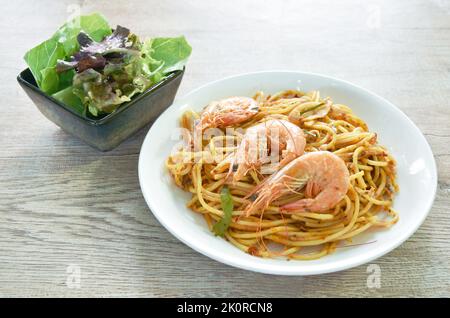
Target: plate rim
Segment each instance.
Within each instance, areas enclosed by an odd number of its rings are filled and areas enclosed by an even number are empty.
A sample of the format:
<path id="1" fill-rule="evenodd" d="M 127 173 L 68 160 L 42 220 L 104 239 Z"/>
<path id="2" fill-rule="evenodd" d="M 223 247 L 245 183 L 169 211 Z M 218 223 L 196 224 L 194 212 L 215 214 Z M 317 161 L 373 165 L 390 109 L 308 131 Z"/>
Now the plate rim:
<path id="1" fill-rule="evenodd" d="M 435 157 L 431 147 L 423 133 L 417 126 L 402 110 L 385 98 L 365 88 L 351 82 L 335 77 L 313 72 L 309 72 L 288 70 L 264 70 L 266 71 L 249 72 L 228 76 L 208 82 L 193 89 L 182 96 L 176 98 L 173 102 L 154 122 L 148 131 L 141 146 L 139 155 L 138 166 L 138 174 L 139 182 L 142 194 L 150 211 L 164 228 L 175 237 L 186 245 L 199 253 L 217 261 L 233 267 L 266 274 L 289 276 L 302 276 L 317 275 L 341 271 L 359 266 L 370 262 L 391 252 L 402 244 L 414 234 L 421 226 L 429 214 L 434 203 L 436 195 L 438 182 L 437 167 Z M 199 91 L 216 84 L 220 82 L 242 77 L 265 74 L 272 74 L 274 73 L 282 73 L 321 77 L 325 79 L 341 82 L 380 100 L 388 105 L 413 127 L 423 140 L 432 159 L 430 163 L 431 172 L 432 192 L 425 212 L 415 226 L 408 228 L 403 232 L 402 237 L 393 244 L 383 248 L 379 248 L 369 256 L 349 263 L 345 262 L 334 267 L 317 270 L 311 270 L 303 268 L 291 268 L 279 267 L 272 265 L 259 267 L 249 266 L 221 256 L 199 247 L 195 244 L 186 239 L 172 229 L 159 214 L 154 212 L 156 206 L 154 201 L 150 197 L 143 181 L 143 150 L 148 141 L 157 122 L 178 103 Z"/>

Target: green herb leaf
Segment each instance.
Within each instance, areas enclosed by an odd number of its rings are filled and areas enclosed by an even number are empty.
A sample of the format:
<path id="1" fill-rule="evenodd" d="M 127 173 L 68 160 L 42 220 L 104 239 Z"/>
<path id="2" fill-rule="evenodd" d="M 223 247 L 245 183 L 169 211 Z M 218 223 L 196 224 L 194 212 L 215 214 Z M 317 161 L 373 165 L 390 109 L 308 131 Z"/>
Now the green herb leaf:
<path id="1" fill-rule="evenodd" d="M 213 226 L 213 231 L 216 235 L 220 236 L 224 236 L 224 235 L 230 224 L 232 219 L 232 214 L 234 206 L 232 197 L 229 188 L 226 186 L 224 186 L 221 191 L 221 206 L 224 213 L 222 219 Z"/>

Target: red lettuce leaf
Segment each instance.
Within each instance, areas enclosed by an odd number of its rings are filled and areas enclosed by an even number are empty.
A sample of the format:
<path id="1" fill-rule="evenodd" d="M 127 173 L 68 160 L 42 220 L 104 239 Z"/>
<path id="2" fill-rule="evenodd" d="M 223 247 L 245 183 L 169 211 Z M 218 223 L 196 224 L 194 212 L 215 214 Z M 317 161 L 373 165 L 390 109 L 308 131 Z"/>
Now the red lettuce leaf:
<path id="1" fill-rule="evenodd" d="M 55 70 L 60 73 L 72 69 L 76 69 L 77 72 L 80 73 L 90 68 L 98 70 L 102 70 L 110 59 L 114 63 L 122 62 L 127 56 L 139 54 L 139 51 L 134 47 L 136 43 L 135 38 L 130 36 L 130 30 L 121 26 L 117 26 L 115 30 L 111 35 L 107 36 L 100 42 L 96 42 L 87 34 L 81 31 L 77 36 L 77 40 L 80 46 L 80 50 L 72 56 L 72 58 L 68 61 L 59 60 Z"/>

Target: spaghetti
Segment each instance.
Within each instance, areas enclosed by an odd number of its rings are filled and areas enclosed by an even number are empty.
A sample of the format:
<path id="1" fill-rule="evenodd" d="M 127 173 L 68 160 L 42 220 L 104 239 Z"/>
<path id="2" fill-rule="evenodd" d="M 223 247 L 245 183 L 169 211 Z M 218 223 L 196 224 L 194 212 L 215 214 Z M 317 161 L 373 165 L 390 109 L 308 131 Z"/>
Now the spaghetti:
<path id="1" fill-rule="evenodd" d="M 225 128 L 215 128 L 218 133 L 203 137 L 198 147 L 191 147 L 196 123 L 200 117 L 199 113 L 188 111 L 182 115 L 180 123 L 188 132 L 186 145 L 173 152 L 165 163 L 177 186 L 192 194 L 192 199 L 186 204 L 189 208 L 203 216 L 210 229 L 225 216 L 221 203 L 221 189 L 226 185 L 229 189 L 234 205 L 231 221 L 224 234 L 225 239 L 240 249 L 252 255 L 263 257 L 284 257 L 290 259 L 306 260 L 319 258 L 335 251 L 341 242 L 350 242 L 352 238 L 372 228 L 390 227 L 398 221 L 398 215 L 392 207 L 394 195 L 399 190 L 396 182 L 395 161 L 385 148 L 377 143 L 377 134 L 369 131 L 365 122 L 354 114 L 350 108 L 341 104 L 334 104 L 330 98 L 321 98 L 318 90 L 306 93 L 295 90 L 287 90 L 269 96 L 259 91 L 253 98 L 259 105 L 257 112 L 244 121 L 234 125 L 231 133 L 225 133 Z M 265 208 L 249 215 L 244 210 L 250 203 L 249 194 L 270 175 L 264 174 L 261 169 L 251 169 L 240 181 L 229 183 L 226 179 L 231 163 L 230 158 L 235 154 L 246 130 L 268 120 L 288 120 L 302 129 L 306 138 L 305 153 L 320 151 L 332 152 L 344 161 L 350 175 L 348 191 L 340 202 L 332 208 L 324 212 L 311 211 L 298 213 L 284 213 L 279 207 L 305 197 L 306 187 L 300 187 L 276 199 Z M 274 245 L 283 247 L 277 249 Z"/>

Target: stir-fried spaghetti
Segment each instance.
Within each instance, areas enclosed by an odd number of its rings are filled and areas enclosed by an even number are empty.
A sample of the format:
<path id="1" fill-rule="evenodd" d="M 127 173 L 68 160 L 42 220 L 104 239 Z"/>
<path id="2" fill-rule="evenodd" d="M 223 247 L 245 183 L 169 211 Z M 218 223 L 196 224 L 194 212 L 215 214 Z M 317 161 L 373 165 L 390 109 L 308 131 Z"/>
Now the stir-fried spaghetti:
<path id="1" fill-rule="evenodd" d="M 216 133 L 204 136 L 198 147 L 192 147 L 195 132 L 201 120 L 201 114 L 191 111 L 184 113 L 181 119 L 181 126 L 187 130 L 187 147 L 182 147 L 173 152 L 165 163 L 177 186 L 193 194 L 187 205 L 190 209 L 203 215 L 210 229 L 225 216 L 221 199 L 221 188 L 228 187 L 234 206 L 230 223 L 223 234 L 226 239 L 238 248 L 255 256 L 268 257 L 282 257 L 305 260 L 318 258 L 333 252 L 340 242 L 350 242 L 353 237 L 371 228 L 380 227 L 389 227 L 398 221 L 398 215 L 392 208 L 393 198 L 398 189 L 395 179 L 395 161 L 385 148 L 377 143 L 377 134 L 369 131 L 366 123 L 355 115 L 348 106 L 333 103 L 330 98 L 321 98 L 318 90 L 306 93 L 295 90 L 286 90 L 270 96 L 258 92 L 253 98 L 259 106 L 246 120 L 241 118 L 239 123 L 227 125 L 239 129 L 230 131 L 212 126 Z M 347 169 L 348 187 L 339 202 L 325 211 L 307 210 L 286 212 L 281 208 L 319 191 L 303 183 L 291 187 L 268 203 L 265 207 L 248 214 L 248 207 L 254 200 L 256 189 L 264 186 L 270 175 L 279 171 L 281 167 L 264 169 L 263 165 L 251 167 L 239 180 L 230 181 L 229 173 L 235 171 L 233 159 L 243 139 L 246 129 L 271 120 L 288 121 L 303 130 L 305 142 L 304 154 L 320 151 L 332 153 L 342 159 Z M 272 247 L 280 244 L 282 249 Z M 303 157 L 294 153 L 294 157 Z"/>

